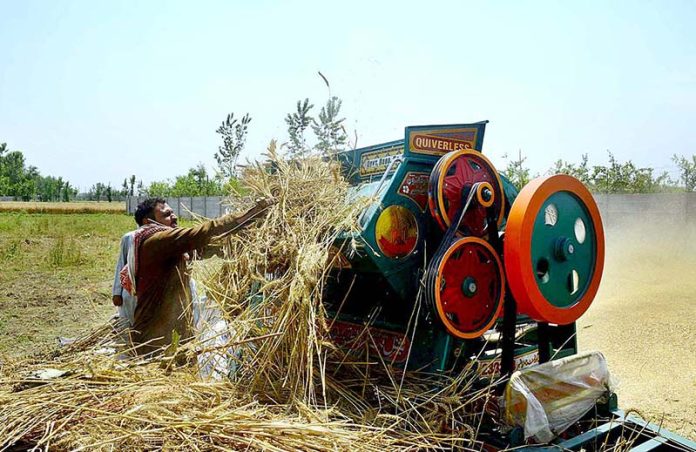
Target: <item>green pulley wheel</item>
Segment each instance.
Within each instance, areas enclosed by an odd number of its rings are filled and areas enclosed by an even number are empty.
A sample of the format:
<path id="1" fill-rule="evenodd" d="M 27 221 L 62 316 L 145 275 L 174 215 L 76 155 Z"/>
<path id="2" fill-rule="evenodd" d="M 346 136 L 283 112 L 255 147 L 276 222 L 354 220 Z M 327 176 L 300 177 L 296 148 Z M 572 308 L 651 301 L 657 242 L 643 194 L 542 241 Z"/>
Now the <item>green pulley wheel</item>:
<path id="1" fill-rule="evenodd" d="M 521 190 L 511 209 L 507 222 L 504 244 L 504 258 L 507 277 L 511 292 L 518 304 L 520 311 L 539 321 L 560 324 L 569 324 L 578 319 L 589 307 L 597 292 L 602 275 L 604 259 L 604 235 L 600 214 L 593 197 L 584 185 L 575 178 L 565 175 L 536 178 Z"/>

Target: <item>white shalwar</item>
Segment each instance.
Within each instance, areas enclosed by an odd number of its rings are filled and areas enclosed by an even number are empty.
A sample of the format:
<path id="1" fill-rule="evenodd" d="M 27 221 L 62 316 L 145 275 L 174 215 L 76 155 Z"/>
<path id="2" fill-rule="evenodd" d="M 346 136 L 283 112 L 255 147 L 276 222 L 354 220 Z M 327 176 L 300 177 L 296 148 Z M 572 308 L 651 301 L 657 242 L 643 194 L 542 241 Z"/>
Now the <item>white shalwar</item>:
<path id="1" fill-rule="evenodd" d="M 116 263 L 114 279 L 112 290 L 112 296 L 121 296 L 123 301 L 122 305 L 117 307 L 118 314 L 119 318 L 126 319 L 130 328 L 134 323 L 134 313 L 136 305 L 136 298 L 123 288 L 120 281 L 120 273 L 122 269 L 127 263 L 127 259 L 135 231 L 130 231 L 122 236 L 119 249 L 119 255 Z"/>

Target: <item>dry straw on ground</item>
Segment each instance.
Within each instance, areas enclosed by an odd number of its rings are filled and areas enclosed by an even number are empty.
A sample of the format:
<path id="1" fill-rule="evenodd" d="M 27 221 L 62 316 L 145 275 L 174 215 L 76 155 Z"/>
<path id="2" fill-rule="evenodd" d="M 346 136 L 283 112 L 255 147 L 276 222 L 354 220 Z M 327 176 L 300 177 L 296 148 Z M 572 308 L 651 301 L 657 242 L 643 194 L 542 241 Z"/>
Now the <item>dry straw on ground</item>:
<path id="1" fill-rule="evenodd" d="M 476 447 L 479 412 L 491 396 L 489 389 L 474 389 L 471 375 L 441 376 L 402 374 L 365 352 L 358 360 L 333 346 L 328 333 L 328 320 L 320 299 L 331 263 L 330 247 L 339 231 L 350 230 L 367 203 L 366 199 L 345 204 L 348 188 L 336 164 L 314 159 L 288 163 L 277 156 L 272 143 L 268 162 L 247 167 L 244 176 L 247 198 L 274 197 L 278 202 L 269 209 L 268 215 L 237 234 L 222 238 L 224 256 L 193 266 L 212 303 L 221 307 L 229 328 L 224 344 L 193 342 L 173 345 L 155 359 L 117 358 L 108 353 L 120 336 L 107 326 L 53 355 L 3 363 L 0 372 L 0 447 L 37 445 L 43 448 L 105 450 L 157 449 L 207 450 L 224 449 L 281 450 L 371 450 L 463 448 Z M 235 362 L 232 378 L 201 380 L 196 366 L 198 358 L 216 351 Z"/>
<path id="2" fill-rule="evenodd" d="M 55 214 L 95 213 L 125 213 L 125 202 L 40 202 L 2 201 L 0 204 L 0 212 L 5 212 Z"/>

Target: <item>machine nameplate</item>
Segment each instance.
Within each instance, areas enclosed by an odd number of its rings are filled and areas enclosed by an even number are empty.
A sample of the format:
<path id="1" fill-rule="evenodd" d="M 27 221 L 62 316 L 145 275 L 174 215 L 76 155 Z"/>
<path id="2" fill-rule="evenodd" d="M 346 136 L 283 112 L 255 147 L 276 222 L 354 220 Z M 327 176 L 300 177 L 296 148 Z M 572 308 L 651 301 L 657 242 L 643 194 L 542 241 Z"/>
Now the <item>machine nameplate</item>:
<path id="1" fill-rule="evenodd" d="M 477 128 L 462 128 L 460 129 L 437 129 L 412 131 L 409 135 L 409 148 L 412 153 L 416 153 L 434 155 L 442 155 L 449 152 L 466 149 L 473 149 L 476 142 L 477 132 Z"/>
<path id="2" fill-rule="evenodd" d="M 379 174 L 385 171 L 392 160 L 403 154 L 404 149 L 402 145 L 396 146 L 363 153 L 360 157 L 360 164 L 359 173 L 361 178 Z"/>

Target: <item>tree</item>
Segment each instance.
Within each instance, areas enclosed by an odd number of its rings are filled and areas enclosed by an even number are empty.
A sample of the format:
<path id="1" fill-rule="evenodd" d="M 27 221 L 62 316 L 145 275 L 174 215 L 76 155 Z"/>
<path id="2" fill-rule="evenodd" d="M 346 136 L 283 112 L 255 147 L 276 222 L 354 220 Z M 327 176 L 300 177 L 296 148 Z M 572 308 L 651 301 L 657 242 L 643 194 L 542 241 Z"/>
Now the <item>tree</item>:
<path id="1" fill-rule="evenodd" d="M 8 150 L 6 143 L 0 143 L 0 195 L 4 195 L 9 194 L 10 189 L 10 185 L 9 178 L 6 176 L 4 166 L 4 155 Z"/>
<path id="2" fill-rule="evenodd" d="M 655 179 L 652 168 L 639 168 L 630 160 L 623 163 L 619 162 L 611 152 L 607 150 L 609 157 L 609 166 L 603 166 L 599 165 L 593 167 L 592 178 L 593 186 L 596 191 L 608 193 L 642 193 L 659 191 L 668 181 L 667 173 L 663 173 Z"/>
<path id="3" fill-rule="evenodd" d="M 503 158 L 507 159 L 507 168 L 501 172 L 519 189 L 520 189 L 528 183 L 530 179 L 530 170 L 524 164 L 528 157 L 522 157 L 521 148 L 518 152 L 518 158 L 515 160 L 510 159 L 507 154 L 503 155 Z"/>
<path id="4" fill-rule="evenodd" d="M 307 97 L 304 102 L 297 100 L 297 111 L 286 116 L 285 121 L 288 127 L 288 131 L 290 142 L 288 148 L 289 152 L 292 157 L 301 157 L 306 154 L 309 150 L 306 143 L 305 132 L 309 126 L 314 123 L 314 119 L 309 115 L 309 111 L 313 108 L 313 104 L 309 104 L 309 100 Z"/>
<path id="5" fill-rule="evenodd" d="M 204 165 L 200 164 L 190 169 L 186 175 L 177 176 L 173 182 L 169 181 L 158 181 L 151 183 L 147 190 L 148 196 L 157 196 L 166 197 L 171 196 L 175 197 L 186 196 L 212 196 L 225 194 L 224 192 L 221 180 L 215 178 L 211 179 L 208 175 Z"/>
<path id="6" fill-rule="evenodd" d="M 611 152 L 607 150 L 609 158 L 609 165 L 594 165 L 590 171 L 586 154 L 582 156 L 581 164 L 577 165 L 561 160 L 556 162 L 549 172 L 554 173 L 568 174 L 578 179 L 594 192 L 613 193 L 649 193 L 667 190 L 673 184 L 665 171 L 655 177 L 653 168 L 641 168 L 637 166 L 630 160 L 623 162 L 618 161 Z"/>
<path id="7" fill-rule="evenodd" d="M 36 167 L 32 166 L 26 167 L 24 155 L 21 151 L 14 151 L 8 152 L 7 146 L 3 143 L 0 147 L 0 188 L 1 190 L 0 195 L 4 195 L 27 201 L 33 198 L 36 194 L 37 180 L 40 176 Z"/>
<path id="8" fill-rule="evenodd" d="M 112 188 L 110 183 L 109 183 L 104 190 L 107 200 L 109 203 L 112 202 Z"/>
<path id="9" fill-rule="evenodd" d="M 130 180 L 130 185 L 129 196 L 134 196 L 134 189 L 136 178 L 136 176 L 135 175 L 131 175 Z M 142 181 L 140 181 L 139 188 L 143 187 L 142 186 Z"/>
<path id="10" fill-rule="evenodd" d="M 93 199 L 91 196 L 90 199 L 96 200 L 98 203 L 101 199 L 101 197 L 105 192 L 106 188 L 103 183 L 99 182 L 97 184 L 93 185 L 92 189 L 90 191 L 91 194 L 93 194 Z"/>
<path id="11" fill-rule="evenodd" d="M 25 177 L 25 161 L 22 152 L 18 151 L 11 151 L 3 159 L 3 169 L 10 186 L 10 195 L 15 196 L 19 195 L 18 191 Z"/>
<path id="12" fill-rule="evenodd" d="M 696 154 L 691 156 L 691 161 L 683 156 L 678 156 L 675 154 L 672 159 L 679 169 L 680 173 L 680 182 L 684 187 L 686 191 L 691 192 L 696 191 Z"/>
<path id="13" fill-rule="evenodd" d="M 65 202 L 69 202 L 71 197 L 75 196 L 77 190 L 70 186 L 70 184 L 67 180 L 63 186 L 62 195 L 62 201 Z"/>
<path id="14" fill-rule="evenodd" d="M 347 135 L 342 124 L 345 118 L 339 118 L 340 109 L 342 104 L 341 100 L 334 96 L 327 101 L 326 105 L 322 107 L 318 117 L 319 121 L 314 121 L 312 128 L 318 139 L 316 147 L 322 155 L 327 156 L 337 153 L 345 149 L 345 145 L 347 141 Z"/>
<path id="15" fill-rule="evenodd" d="M 153 181 L 149 186 L 146 191 L 146 195 L 152 197 L 166 197 L 170 196 L 171 189 L 170 184 L 166 181 Z"/>
<path id="16" fill-rule="evenodd" d="M 223 145 L 218 147 L 218 151 L 215 156 L 221 176 L 225 178 L 231 178 L 235 176 L 236 162 L 246 143 L 246 138 L 248 130 L 248 125 L 251 121 L 251 118 L 247 112 L 239 121 L 234 117 L 234 113 L 229 113 L 226 119 L 216 131 L 222 137 Z"/>
<path id="17" fill-rule="evenodd" d="M 553 167 L 549 172 L 552 174 L 566 174 L 576 178 L 586 185 L 590 185 L 591 179 L 590 170 L 588 164 L 588 154 L 582 154 L 581 159 L 581 163 L 577 165 L 560 159 L 555 162 Z"/>
<path id="18" fill-rule="evenodd" d="M 124 178 L 122 186 L 120 193 L 123 197 L 127 197 L 129 194 L 129 187 L 127 178 Z"/>
<path id="19" fill-rule="evenodd" d="M 60 177 L 56 178 L 52 176 L 42 176 L 35 166 L 27 166 L 22 151 L 10 151 L 5 143 L 0 143 L 0 195 L 9 196 L 26 201 L 33 199 L 44 201 L 60 201 L 63 190 L 67 185 L 66 193 L 71 191 L 69 184 Z"/>

